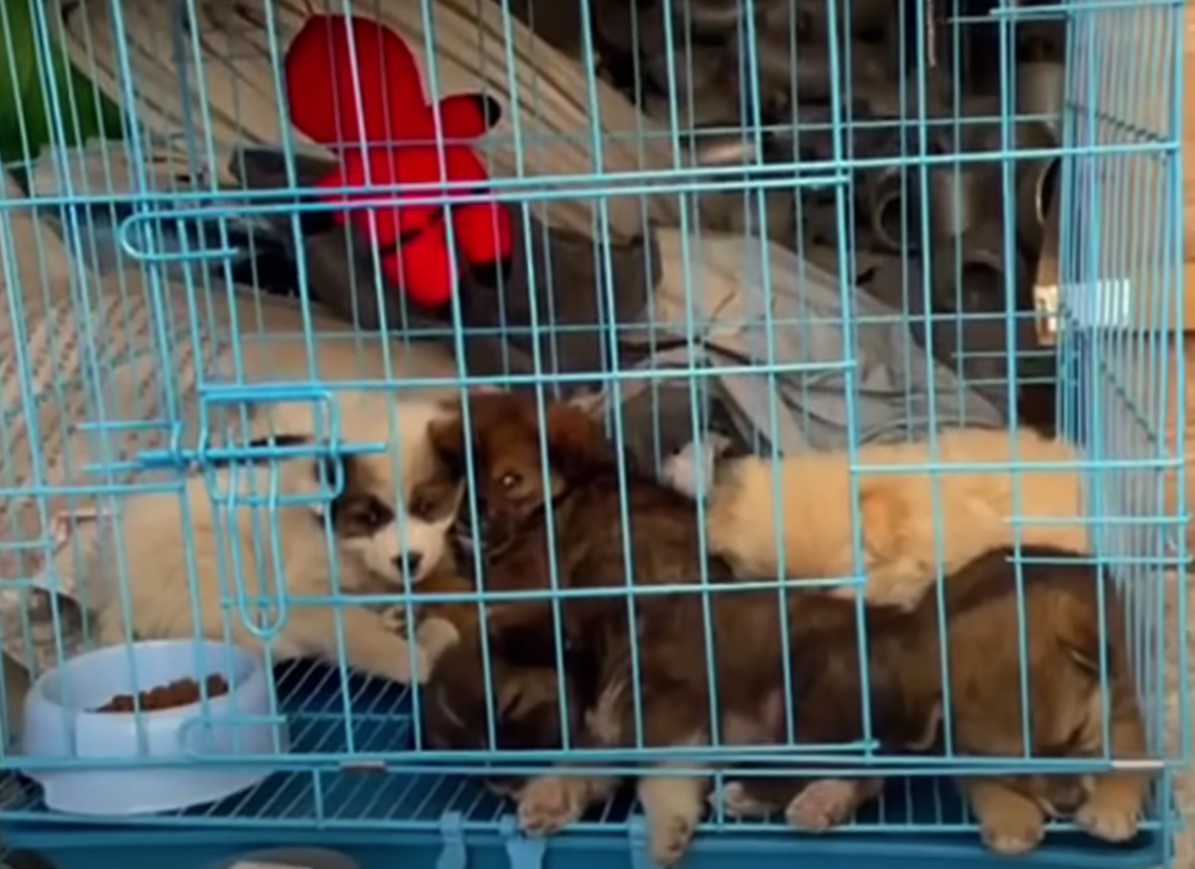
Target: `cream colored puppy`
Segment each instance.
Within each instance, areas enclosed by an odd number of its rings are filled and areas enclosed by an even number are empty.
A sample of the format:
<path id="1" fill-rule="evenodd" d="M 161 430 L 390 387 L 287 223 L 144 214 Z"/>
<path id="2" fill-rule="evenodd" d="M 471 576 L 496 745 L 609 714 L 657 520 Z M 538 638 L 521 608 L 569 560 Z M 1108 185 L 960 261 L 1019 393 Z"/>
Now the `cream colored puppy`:
<path id="1" fill-rule="evenodd" d="M 868 602 L 912 608 L 941 575 L 950 575 L 989 549 L 1012 544 L 1019 524 L 1021 543 L 1049 545 L 1083 554 L 1091 549 L 1084 516 L 1082 471 L 1075 469 L 1034 468 L 1034 464 L 1078 462 L 1079 455 L 1072 445 L 1026 430 L 1013 434 L 1002 430 L 956 429 L 939 434 L 936 463 L 946 467 L 937 472 L 925 470 L 931 462 L 929 441 L 864 446 L 855 452 L 858 469 L 858 513 Z M 706 514 L 710 551 L 729 560 L 737 574 L 756 578 L 777 576 L 784 556 L 784 575 L 803 578 L 848 576 L 855 573 L 850 459 L 844 450 L 791 455 L 774 465 L 770 459 L 751 455 L 712 462 L 712 452 L 705 457 Z M 694 453 L 691 448 L 671 458 L 662 471 L 665 482 L 690 495 L 698 494 Z M 852 586 L 826 588 L 827 593 L 849 599 L 856 593 Z M 868 473 L 867 466 L 900 466 L 908 471 Z M 777 505 L 781 511 L 779 545 L 773 519 Z M 1019 507 L 1013 502 L 1016 481 L 1019 485 Z M 993 466 L 982 470 L 966 469 L 973 464 Z"/>
<path id="2" fill-rule="evenodd" d="M 227 637 L 248 648 L 269 645 L 277 659 L 314 655 L 335 661 L 342 643 L 349 667 L 402 682 L 426 678 L 434 655 L 422 654 L 416 666 L 406 640 L 394 630 L 394 620 L 351 601 L 352 594 L 401 592 L 407 582 L 416 587 L 445 561 L 448 532 L 461 496 L 461 484 L 438 460 L 426 437 L 429 422 L 444 411 L 439 404 L 420 400 L 394 401 L 389 395 L 355 393 L 337 400 L 340 439 L 351 445 L 379 444 L 381 453 L 292 458 L 231 464 L 189 477 L 181 492 L 134 496 L 111 523 L 119 550 L 105 552 L 97 570 L 99 582 L 89 582 L 101 642 L 110 644 L 136 638 Z M 257 439 L 270 432 L 284 443 L 326 439 L 330 430 L 313 425 L 311 405 L 292 404 L 259 415 L 252 426 Z M 306 604 L 289 598 L 347 596 L 343 603 Z M 249 626 L 277 624 L 277 632 L 261 634 Z M 284 614 L 270 605 L 284 597 L 289 600 Z M 239 495 L 239 507 L 229 508 L 232 491 Z M 429 644 L 439 648 L 442 639 L 427 636 Z M 443 626 L 429 621 L 429 632 Z M 397 424 L 391 427 L 392 401 Z"/>

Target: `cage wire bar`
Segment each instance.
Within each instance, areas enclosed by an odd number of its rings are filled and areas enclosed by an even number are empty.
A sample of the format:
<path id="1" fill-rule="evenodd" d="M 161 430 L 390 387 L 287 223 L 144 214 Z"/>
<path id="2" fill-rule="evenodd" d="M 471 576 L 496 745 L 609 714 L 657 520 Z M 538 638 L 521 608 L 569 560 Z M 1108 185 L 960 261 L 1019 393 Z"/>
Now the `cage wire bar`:
<path id="1" fill-rule="evenodd" d="M 885 792 L 826 838 L 791 835 L 783 815 L 747 821 L 710 809 L 687 859 L 942 864 L 991 859 L 952 777 L 1147 769 L 1158 774 L 1138 838 L 1118 850 L 1092 844 L 1071 820 L 1054 820 L 1025 865 L 1175 866 L 1174 775 L 1191 763 L 1185 494 L 1181 485 L 1184 419 L 1182 208 L 1183 3 L 1179 0 L 1068 0 L 1056 3 L 881 0 L 660 0 L 644 12 L 628 0 L 579 0 L 571 38 L 552 30 L 558 8 L 511 0 L 253 0 L 239 5 L 183 0 L 10 0 L 0 5 L 5 74 L 12 83 L 13 138 L 0 214 L 5 310 L 0 332 L 13 350 L 0 366 L 0 627 L 3 643 L 0 815 L 6 847 L 79 848 L 287 841 L 406 846 L 411 860 L 452 868 L 485 849 L 531 867 L 551 852 L 594 863 L 614 855 L 645 867 L 645 823 L 633 797 L 621 792 L 541 845 L 520 835 L 511 802 L 482 786 L 485 773 L 528 774 L 560 763 L 620 776 L 708 774 L 717 792 L 734 775 L 885 776 Z M 854 503 L 862 481 L 902 470 L 866 464 L 866 444 L 930 437 L 926 472 L 942 481 L 936 432 L 961 425 L 1026 429 L 1049 417 L 1059 437 L 1082 447 L 1088 526 L 1102 595 L 1107 575 L 1125 600 L 1128 654 L 1149 745 L 1146 758 L 1046 756 L 1030 750 L 982 758 L 955 751 L 947 715 L 941 753 L 893 755 L 879 750 L 865 691 L 862 738 L 796 745 L 797 701 L 786 692 L 786 740 L 734 746 L 713 732 L 710 746 L 646 747 L 637 691 L 632 746 L 498 749 L 491 690 L 484 749 L 450 751 L 430 745 L 421 722 L 426 693 L 347 668 L 348 625 L 337 615 L 337 663 L 280 661 L 267 644 L 269 703 L 264 715 L 233 717 L 233 739 L 166 758 L 79 756 L 37 756 L 22 750 L 22 709 L 30 680 L 97 644 L 88 577 L 99 557 L 127 575 L 132 555 L 106 539 L 136 499 L 176 495 L 184 526 L 191 520 L 183 490 L 202 478 L 217 527 L 222 642 L 229 644 L 238 618 L 267 643 L 304 607 L 398 607 L 413 631 L 415 604 L 549 601 L 557 660 L 566 654 L 561 610 L 586 596 L 562 586 L 549 524 L 550 590 L 421 595 L 414 589 L 346 595 L 330 524 L 322 531 L 333 593 L 293 598 L 264 579 L 279 568 L 285 511 L 308 508 L 279 490 L 287 461 L 332 455 L 386 456 L 382 437 L 355 442 L 342 400 L 351 394 L 458 397 L 469 387 L 529 389 L 542 419 L 549 401 L 569 399 L 601 419 L 614 449 L 656 472 L 684 444 L 700 455 L 730 432 L 745 451 L 775 459 L 808 448 L 846 450 Z M 388 146 L 339 130 L 339 148 L 318 147 L 291 122 L 312 94 L 287 93 L 288 45 L 316 13 L 385 21 L 409 43 L 429 106 L 464 92 L 483 94 L 484 134 L 470 142 L 487 171 L 482 180 L 411 182 L 364 160 L 365 198 L 351 185 L 318 185 L 334 156 Z M 417 307 L 386 276 L 387 249 L 370 243 L 394 200 L 441 221 L 448 250 L 459 248 L 456 209 L 498 201 L 510 211 L 516 267 L 469 279 L 436 314 Z M 144 772 L 181 764 L 190 771 L 261 769 L 260 780 L 228 797 L 183 809 L 113 817 L 54 811 L 32 779 L 51 772 Z M 685 585 L 589 590 L 624 601 L 631 620 L 649 594 L 701 596 L 711 710 L 717 705 L 710 615 L 722 588 L 704 572 Z M 262 406 L 309 414 L 319 445 L 284 448 L 254 442 Z M 816 580 L 823 589 L 864 588 L 862 521 L 851 521 L 854 572 Z M 468 459 L 463 512 L 473 530 L 481 521 L 473 459 Z M 776 575 L 733 585 L 784 594 L 790 579 L 783 555 Z M 347 484 L 337 473 L 319 480 L 315 500 L 329 503 Z M 631 528 L 627 467 L 619 465 L 620 527 Z M 782 509 L 761 504 L 756 518 L 783 538 Z M 218 729 L 213 698 L 203 697 L 195 731 Z M 402 437 L 403 410 L 391 401 L 383 431 Z M 120 118 L 84 143 L 85 117 Z M 252 725 L 272 735 L 255 753 L 241 739 Z M 1032 514 L 1013 478 L 1013 522 Z M 187 589 L 197 595 L 197 560 L 186 546 Z M 402 501 L 405 469 L 394 463 L 393 501 Z M 1023 676 L 1020 704 L 1027 734 L 1032 713 Z M 565 671 L 559 667 L 556 694 L 567 718 Z M 413 530 L 400 508 L 397 532 L 407 547 Z M 542 441 L 536 459 L 545 480 L 552 463 Z M 368 213 L 364 232 L 337 219 Z M 939 484 L 931 518 L 947 519 Z M 704 552 L 705 504 L 694 503 Z M 348 54 L 368 71 L 361 41 Z"/>

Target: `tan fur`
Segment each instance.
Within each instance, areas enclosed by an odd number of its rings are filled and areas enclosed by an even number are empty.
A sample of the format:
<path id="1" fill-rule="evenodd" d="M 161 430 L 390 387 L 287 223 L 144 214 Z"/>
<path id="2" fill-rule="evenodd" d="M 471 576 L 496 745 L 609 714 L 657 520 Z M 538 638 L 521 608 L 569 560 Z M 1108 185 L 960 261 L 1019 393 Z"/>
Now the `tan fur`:
<path id="1" fill-rule="evenodd" d="M 549 589 L 551 580 L 546 500 L 552 501 L 552 536 L 560 589 L 626 588 L 626 551 L 629 547 L 637 585 L 699 583 L 702 572 L 696 513 L 686 498 L 630 470 L 625 481 L 631 528 L 623 531 L 619 507 L 622 493 L 616 459 L 594 422 L 567 404 L 547 403 L 542 429 L 534 401 L 525 395 L 497 394 L 470 398 L 470 439 L 487 590 Z M 606 710 L 600 697 L 594 707 L 599 715 L 573 718 L 578 745 L 626 744 L 626 651 L 633 626 L 628 624 L 625 599 L 613 596 L 571 601 L 560 607 L 571 660 L 583 657 L 601 671 L 591 678 L 569 671 L 578 696 L 604 696 L 612 719 L 603 721 Z M 490 643 L 498 642 L 495 696 L 557 689 L 551 607 L 541 601 L 487 606 Z M 479 639 L 475 638 L 446 655 L 431 682 L 426 710 L 429 739 L 464 748 L 488 743 Z M 651 852 L 658 863 L 668 866 L 680 857 L 693 835 L 702 806 L 703 780 L 671 775 L 640 778 L 639 789 L 648 819 Z M 608 777 L 569 779 L 553 776 L 533 780 L 520 790 L 520 817 L 529 831 L 550 830 L 567 823 L 614 786 Z M 670 704 L 666 689 L 648 703 L 648 744 L 655 746 L 700 742 L 704 728 L 689 708 Z M 507 739 L 548 739 L 562 730 L 555 703 L 536 702 L 537 715 L 513 714 L 525 704 L 512 704 L 498 716 Z M 431 438 L 447 464 L 464 469 L 466 432 L 459 417 L 432 426 Z M 670 621 L 671 604 L 644 600 L 638 609 L 653 626 Z M 732 579 L 726 565 L 714 562 L 704 566 L 713 581 Z M 544 438 L 549 461 L 548 479 L 541 474 L 540 438 Z M 669 674 L 653 669 L 642 674 L 645 683 Z"/>
<path id="2" fill-rule="evenodd" d="M 446 535 L 460 497 L 459 479 L 446 474 L 426 441 L 427 425 L 440 409 L 432 403 L 400 402 L 399 417 L 406 422 L 393 434 L 386 414 L 378 412 L 387 399 L 379 395 L 341 407 L 341 439 L 349 444 L 381 444 L 384 453 L 342 457 L 344 493 L 329 504 L 318 458 L 304 457 L 231 465 L 188 477 L 181 492 L 131 496 L 112 522 L 115 546 L 103 555 L 88 583 L 100 643 L 119 643 L 129 639 L 204 636 L 258 649 L 264 643 L 246 623 L 281 623 L 276 635 L 264 640 L 278 659 L 310 655 L 336 659 L 340 623 L 349 667 L 404 682 L 412 677 L 410 649 L 384 616 L 358 605 L 304 605 L 291 597 L 395 593 L 434 574 L 447 555 Z M 308 495 L 311 502 L 268 508 L 212 506 L 212 491 L 224 498 L 233 491 L 258 498 L 275 489 L 280 496 Z M 341 532 L 360 503 L 376 503 L 393 514 L 350 536 Z M 313 430 L 291 415 L 289 435 L 310 435 Z M 256 601 L 263 596 L 267 602 L 288 598 L 286 616 Z M 425 679 L 433 660 L 421 654 L 417 676 Z M 189 547 L 195 558 L 193 575 L 185 558 Z M 127 625 L 123 598 L 127 596 L 132 619 Z M 338 582 L 333 576 L 333 557 L 338 569 Z"/>
<path id="3" fill-rule="evenodd" d="M 857 452 L 857 465 L 905 465 L 910 473 L 858 473 L 859 510 L 868 602 L 912 608 L 938 577 L 939 551 L 942 575 L 951 574 L 988 549 L 1013 543 L 1017 527 L 1009 520 L 1021 518 L 1021 543 L 1050 545 L 1076 552 L 1089 552 L 1088 530 L 1080 521 L 1043 524 L 1034 520 L 1080 519 L 1085 514 L 1080 470 L 1033 470 L 1032 463 L 1077 461 L 1074 447 L 1027 430 L 1015 435 L 1017 473 L 1002 470 L 930 473 L 922 469 L 929 461 L 929 441 L 864 447 Z M 855 575 L 850 464 L 846 450 L 796 455 L 783 459 L 774 472 L 770 459 L 747 457 L 729 459 L 720 464 L 706 514 L 711 551 L 726 557 L 742 577 L 775 577 L 780 569 L 775 524 L 775 481 L 779 479 L 783 553 L 785 575 L 807 578 Z M 951 430 L 938 437 L 938 463 L 947 464 L 985 463 L 995 465 L 1013 462 L 1013 437 L 1007 431 Z M 854 587 L 845 584 L 828 592 L 834 596 L 854 598 Z M 1014 478 L 1019 479 L 1019 509 L 1014 508 Z M 935 487 L 940 508 L 935 512 Z"/>

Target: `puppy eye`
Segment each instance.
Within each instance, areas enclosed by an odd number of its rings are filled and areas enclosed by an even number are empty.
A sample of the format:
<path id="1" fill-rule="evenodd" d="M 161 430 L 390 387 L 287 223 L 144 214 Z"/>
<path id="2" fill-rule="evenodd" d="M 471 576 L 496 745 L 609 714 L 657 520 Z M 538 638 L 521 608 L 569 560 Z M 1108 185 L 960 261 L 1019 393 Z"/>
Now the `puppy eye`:
<path id="1" fill-rule="evenodd" d="M 390 509 L 376 499 L 370 499 L 361 503 L 355 513 L 355 520 L 362 525 L 370 529 L 375 530 L 391 521 L 392 515 Z"/>
<path id="2" fill-rule="evenodd" d="M 408 511 L 410 515 L 416 518 L 425 520 L 430 518 L 435 511 L 435 504 L 430 498 L 424 497 L 417 497 L 411 503 Z"/>
<path id="3" fill-rule="evenodd" d="M 521 483 L 522 479 L 521 475 L 513 472 L 509 472 L 500 477 L 500 485 L 505 489 L 509 490 Z"/>

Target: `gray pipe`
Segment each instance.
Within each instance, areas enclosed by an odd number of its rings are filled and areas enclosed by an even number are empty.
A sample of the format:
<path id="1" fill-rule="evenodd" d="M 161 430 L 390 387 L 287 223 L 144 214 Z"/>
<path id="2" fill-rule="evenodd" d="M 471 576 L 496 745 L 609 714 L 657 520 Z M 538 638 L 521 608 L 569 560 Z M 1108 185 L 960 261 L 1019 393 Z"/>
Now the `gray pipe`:
<path id="1" fill-rule="evenodd" d="M 837 21 L 840 34 L 843 26 L 849 24 L 853 37 L 877 37 L 889 32 L 897 32 L 896 5 L 892 0 L 851 0 L 849 20 L 845 14 L 845 4 L 837 0 L 833 0 L 838 4 Z M 807 41 L 826 42 L 828 37 L 827 0 L 797 0 L 796 7 L 798 16 L 800 36 Z M 788 3 L 782 1 L 766 6 L 765 19 L 770 25 L 775 19 L 783 23 L 787 17 Z"/>
<path id="2" fill-rule="evenodd" d="M 893 166 L 868 173 L 863 179 L 860 204 L 873 236 L 884 249 L 894 252 L 913 251 L 920 249 L 920 212 L 916 204 L 915 177 L 913 173 L 907 174 L 908 182 L 902 186 L 904 171 L 901 167 Z M 906 192 L 909 198 L 907 208 L 904 204 Z"/>
<path id="3" fill-rule="evenodd" d="M 987 221 L 940 245 L 934 252 L 931 275 L 931 284 L 935 305 L 939 310 L 960 311 L 1003 311 L 1005 307 L 1005 291 L 1006 267 L 1002 216 L 998 207 Z M 1024 299 L 1028 284 L 1028 270 L 1018 251 L 1013 247 L 1014 304 Z"/>
<path id="4" fill-rule="evenodd" d="M 1007 380 L 1009 376 L 1005 286 L 1006 271 L 1001 216 L 998 209 L 991 220 L 946 243 L 935 254 L 931 276 L 935 307 L 948 315 L 939 317 L 933 328 L 936 355 L 946 349 L 953 357 L 952 366 L 971 386 L 1002 406 L 1007 404 Z M 1028 268 L 1020 255 L 1014 248 L 1012 264 L 1014 287 L 1013 309 L 1023 314 L 1029 312 L 1024 300 L 1028 289 Z M 1033 346 L 1033 322 L 1028 316 L 1017 316 L 1014 327 L 1018 349 Z M 961 264 L 956 261 L 961 253 Z"/>
<path id="5" fill-rule="evenodd" d="M 743 16 L 744 6 L 737 0 L 674 0 L 672 7 L 674 19 L 682 29 L 686 21 L 686 17 L 693 34 L 707 36 L 730 36 L 735 32 Z"/>
<path id="6" fill-rule="evenodd" d="M 1044 122 L 1057 141 L 1061 135 L 1061 115 L 1064 101 L 1065 67 L 1063 63 L 1042 60 L 1018 63 L 1016 78 L 1016 106 L 1018 115 L 1045 115 Z"/>
<path id="7" fill-rule="evenodd" d="M 662 51 L 655 54 L 644 54 L 641 59 L 642 67 L 647 77 L 665 94 L 669 92 L 669 76 L 670 66 L 674 77 L 677 96 L 683 102 L 691 93 L 695 100 L 702 98 L 709 92 L 729 90 L 737 94 L 737 89 L 732 80 L 728 81 L 729 73 L 726 52 L 721 48 L 693 45 L 688 53 L 683 46 L 677 46 L 672 52 Z"/>
<path id="8" fill-rule="evenodd" d="M 969 229 L 985 221 L 991 209 L 995 192 L 991 166 L 982 164 L 960 164 L 957 168 L 953 166 L 939 166 L 930 171 L 929 180 L 931 229 L 936 238 L 948 238 L 962 235 Z"/>
<path id="9" fill-rule="evenodd" d="M 1057 156 L 1029 161 L 1017 161 L 1017 218 L 1018 240 L 1025 255 L 1032 260 L 1036 260 L 1041 246 L 1048 212 L 1060 182 L 1061 160 Z M 1018 147 L 1028 149 L 1044 149 L 1056 147 L 1058 143 L 1052 131 L 1045 124 L 1032 124 L 1018 139 Z"/>
<path id="10" fill-rule="evenodd" d="M 702 167 L 740 165 L 759 162 L 760 157 L 751 138 L 740 133 L 710 132 L 696 130 L 686 138 L 692 155 L 691 165 Z"/>

